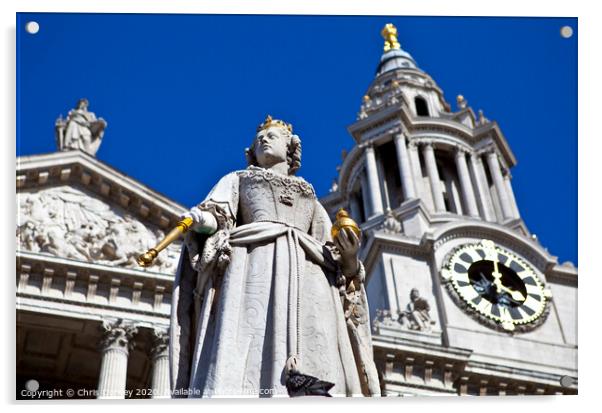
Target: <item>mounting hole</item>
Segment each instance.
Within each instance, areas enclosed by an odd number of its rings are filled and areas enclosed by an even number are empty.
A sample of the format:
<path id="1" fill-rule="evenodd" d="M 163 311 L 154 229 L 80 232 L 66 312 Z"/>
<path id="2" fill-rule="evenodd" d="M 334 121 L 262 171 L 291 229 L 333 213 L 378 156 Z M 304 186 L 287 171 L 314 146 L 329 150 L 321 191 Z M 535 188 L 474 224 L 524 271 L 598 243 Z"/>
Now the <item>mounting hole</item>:
<path id="1" fill-rule="evenodd" d="M 30 34 L 34 34 L 38 33 L 40 28 L 39 24 L 35 21 L 29 21 L 31 22 L 27 22 L 25 27 L 26 31 Z"/>
<path id="2" fill-rule="evenodd" d="M 560 33 L 563 38 L 568 38 L 572 37 L 573 33 L 573 29 L 569 26 L 564 26 L 560 29 Z"/>
<path id="3" fill-rule="evenodd" d="M 31 392 L 35 392 L 40 388 L 39 383 L 38 381 L 34 379 L 29 379 L 25 384 L 26 391 L 27 390 Z"/>
<path id="4" fill-rule="evenodd" d="M 572 377 L 568 376 L 565 375 L 560 378 L 560 382 L 561 386 L 566 387 L 571 387 L 575 382 L 575 381 Z"/>

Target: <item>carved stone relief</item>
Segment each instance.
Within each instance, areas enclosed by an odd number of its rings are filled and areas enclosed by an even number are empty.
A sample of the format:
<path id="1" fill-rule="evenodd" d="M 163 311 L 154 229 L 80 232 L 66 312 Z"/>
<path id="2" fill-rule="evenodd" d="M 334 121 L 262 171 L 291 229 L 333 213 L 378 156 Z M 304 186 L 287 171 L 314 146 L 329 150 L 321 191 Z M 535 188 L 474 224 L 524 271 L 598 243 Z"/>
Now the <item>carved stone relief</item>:
<path id="1" fill-rule="evenodd" d="M 130 214 L 118 207 L 110 205 L 101 200 L 94 198 L 81 190 L 67 186 L 46 188 L 37 192 L 22 192 L 17 195 L 18 215 L 16 233 L 18 249 L 100 264 L 140 269 L 135 260 L 140 253 L 154 246 L 164 235 L 161 230 L 147 227 Z M 175 273 L 179 254 L 179 245 L 173 245 L 147 270 L 155 272 Z"/>

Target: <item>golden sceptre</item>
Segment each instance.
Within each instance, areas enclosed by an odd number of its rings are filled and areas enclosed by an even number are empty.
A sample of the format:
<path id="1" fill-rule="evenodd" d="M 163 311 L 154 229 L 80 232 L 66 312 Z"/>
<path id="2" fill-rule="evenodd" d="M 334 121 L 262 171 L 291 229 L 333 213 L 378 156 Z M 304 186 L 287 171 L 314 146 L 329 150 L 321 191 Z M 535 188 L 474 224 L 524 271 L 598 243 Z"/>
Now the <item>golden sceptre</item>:
<path id="1" fill-rule="evenodd" d="M 188 231 L 193 224 L 193 219 L 189 217 L 186 217 L 178 222 L 176 226 L 153 248 L 138 256 L 137 261 L 138 264 L 143 267 L 148 267 L 153 264 L 153 262 L 160 252 L 176 240 L 183 234 Z"/>

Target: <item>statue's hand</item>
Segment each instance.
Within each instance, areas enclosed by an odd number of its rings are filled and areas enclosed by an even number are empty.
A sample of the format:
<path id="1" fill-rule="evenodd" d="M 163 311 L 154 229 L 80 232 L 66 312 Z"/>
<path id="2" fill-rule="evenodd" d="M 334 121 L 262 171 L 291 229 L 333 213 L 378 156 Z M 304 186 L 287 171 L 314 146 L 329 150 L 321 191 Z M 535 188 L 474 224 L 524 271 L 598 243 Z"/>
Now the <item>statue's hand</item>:
<path id="1" fill-rule="evenodd" d="M 184 216 L 192 218 L 194 222 L 192 229 L 197 232 L 207 234 L 211 234 L 215 232 L 218 228 L 217 221 L 213 215 L 207 211 L 204 211 L 199 208 L 195 206 L 190 209 Z"/>
<path id="2" fill-rule="evenodd" d="M 342 228 L 335 239 L 335 244 L 340 252 L 341 268 L 344 275 L 353 277 L 353 276 L 357 275 L 359 267 L 358 254 L 360 246 L 360 241 L 353 231 L 346 228 Z"/>
<path id="3" fill-rule="evenodd" d="M 205 222 L 205 218 L 202 210 L 201 210 L 196 206 L 195 206 L 190 209 L 186 215 L 190 216 L 194 221 L 195 224 L 203 225 Z"/>

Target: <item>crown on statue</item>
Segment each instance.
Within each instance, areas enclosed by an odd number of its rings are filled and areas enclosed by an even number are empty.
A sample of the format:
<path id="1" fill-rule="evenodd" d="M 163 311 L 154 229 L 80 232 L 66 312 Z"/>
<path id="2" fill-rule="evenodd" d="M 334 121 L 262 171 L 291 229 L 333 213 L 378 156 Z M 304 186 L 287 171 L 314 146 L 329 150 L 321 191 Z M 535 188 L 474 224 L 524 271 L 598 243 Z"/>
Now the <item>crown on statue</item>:
<path id="1" fill-rule="evenodd" d="M 276 126 L 281 127 L 286 129 L 290 132 L 292 133 L 293 129 L 292 125 L 285 122 L 281 120 L 275 119 L 274 119 L 269 115 L 267 115 L 267 116 L 263 123 L 260 124 L 257 129 L 257 132 L 268 128 L 272 126 Z"/>

